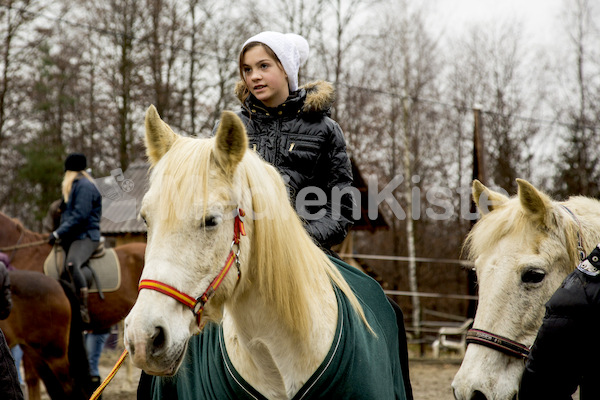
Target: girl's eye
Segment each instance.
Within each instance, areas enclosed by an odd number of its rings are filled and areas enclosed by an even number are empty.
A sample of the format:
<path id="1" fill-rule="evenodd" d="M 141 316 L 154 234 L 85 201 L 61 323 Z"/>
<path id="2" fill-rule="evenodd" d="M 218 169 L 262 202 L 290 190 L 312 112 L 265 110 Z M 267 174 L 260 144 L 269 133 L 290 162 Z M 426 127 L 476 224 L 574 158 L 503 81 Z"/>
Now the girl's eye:
<path id="1" fill-rule="evenodd" d="M 270 66 L 267 64 L 262 64 L 261 67 L 261 69 L 266 69 Z"/>

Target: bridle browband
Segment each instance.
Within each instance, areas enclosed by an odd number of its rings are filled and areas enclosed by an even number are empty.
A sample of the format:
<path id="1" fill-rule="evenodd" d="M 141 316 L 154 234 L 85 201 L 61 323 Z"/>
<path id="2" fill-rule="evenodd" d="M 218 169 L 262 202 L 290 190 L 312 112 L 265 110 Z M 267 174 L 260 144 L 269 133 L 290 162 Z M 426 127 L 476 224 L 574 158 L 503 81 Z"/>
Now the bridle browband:
<path id="1" fill-rule="evenodd" d="M 478 344 L 501 352 L 510 356 L 525 359 L 527 359 L 530 351 L 529 347 L 523 344 L 493 333 L 479 329 L 468 329 L 466 336 L 466 344 Z M 581 262 L 587 257 L 583 242 L 581 231 L 581 225 L 575 214 L 568 208 L 561 204 L 560 206 L 569 214 L 578 226 L 577 235 L 577 247 L 580 260 Z"/>
<path id="2" fill-rule="evenodd" d="M 191 309 L 197 320 L 199 327 L 203 310 L 206 304 L 215 293 L 218 288 L 234 263 L 237 267 L 239 280 L 241 274 L 239 257 L 240 251 L 239 245 L 241 236 L 246 236 L 243 219 L 244 221 L 245 212 L 238 206 L 234 220 L 234 235 L 230 252 L 222 269 L 209 285 L 202 295 L 195 298 L 185 293 L 180 291 L 174 287 L 156 280 L 146 279 L 141 280 L 139 286 L 139 292 L 143 289 L 149 289 L 157 291 L 171 297 L 182 304 Z"/>

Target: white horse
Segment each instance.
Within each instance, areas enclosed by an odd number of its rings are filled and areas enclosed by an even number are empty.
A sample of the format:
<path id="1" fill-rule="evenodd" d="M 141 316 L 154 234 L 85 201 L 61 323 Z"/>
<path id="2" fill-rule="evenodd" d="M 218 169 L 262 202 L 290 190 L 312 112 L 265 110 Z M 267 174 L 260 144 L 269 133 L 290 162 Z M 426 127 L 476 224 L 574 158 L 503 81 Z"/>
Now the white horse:
<path id="1" fill-rule="evenodd" d="M 490 190 L 478 181 L 473 182 L 473 197 L 482 215 L 481 219 L 473 228 L 465 242 L 469 257 L 474 262 L 479 288 L 479 302 L 472 330 L 468 334 L 468 347 L 461 366 L 452 383 L 455 398 L 461 400 L 515 400 L 524 368 L 524 361 L 541 325 L 545 309 L 544 305 L 566 277 L 577 265 L 581 257 L 593 249 L 600 240 L 600 201 L 583 197 L 571 197 L 567 202 L 556 202 L 524 180 L 518 179 L 518 195 L 511 198 Z"/>
<path id="2" fill-rule="evenodd" d="M 151 105 L 146 114 L 146 148 L 152 167 L 149 190 L 144 198 L 141 213 L 148 226 L 148 239 L 145 264 L 140 284 L 140 292 L 137 302 L 125 321 L 125 342 L 135 365 L 153 375 L 168 376 L 152 378 L 154 397 L 215 398 L 223 385 L 235 391 L 232 397 L 282 399 L 300 396 L 310 397 L 322 377 L 337 369 L 368 395 L 369 387 L 381 392 L 380 398 L 405 398 L 398 356 L 397 331 L 383 328 L 396 325 L 395 316 L 380 287 L 371 285 L 362 273 L 342 268 L 325 255 L 311 240 L 290 204 L 284 183 L 276 170 L 249 150 L 244 125 L 234 113 L 224 112 L 215 139 L 184 138 L 174 133 Z M 345 367 L 333 367 L 335 358 L 342 354 L 351 354 L 348 341 L 340 335 L 356 327 L 353 340 L 360 344 L 354 351 L 354 359 Z M 361 294 L 362 288 L 350 287 L 351 279 L 361 280 L 360 286 L 372 288 L 370 295 L 389 308 L 380 312 Z M 374 365 L 368 357 L 378 357 Z M 217 360 L 206 360 L 215 354 Z"/>

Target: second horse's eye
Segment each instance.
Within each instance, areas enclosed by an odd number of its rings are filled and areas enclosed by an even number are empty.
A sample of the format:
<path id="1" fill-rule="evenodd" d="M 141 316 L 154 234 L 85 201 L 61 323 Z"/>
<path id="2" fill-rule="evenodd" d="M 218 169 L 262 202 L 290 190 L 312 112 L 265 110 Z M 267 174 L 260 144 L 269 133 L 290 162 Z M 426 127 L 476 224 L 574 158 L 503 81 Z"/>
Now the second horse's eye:
<path id="1" fill-rule="evenodd" d="M 521 278 L 522 282 L 532 284 L 539 283 L 543 281 L 545 277 L 545 271 L 544 271 L 540 269 L 528 269 L 522 273 Z"/>

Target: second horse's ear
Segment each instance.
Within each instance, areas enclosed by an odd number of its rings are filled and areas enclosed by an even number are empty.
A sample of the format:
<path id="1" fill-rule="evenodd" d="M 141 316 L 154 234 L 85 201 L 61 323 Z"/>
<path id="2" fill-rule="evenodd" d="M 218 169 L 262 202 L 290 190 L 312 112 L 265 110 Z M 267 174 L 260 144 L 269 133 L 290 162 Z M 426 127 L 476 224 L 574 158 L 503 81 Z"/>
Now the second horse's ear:
<path id="1" fill-rule="evenodd" d="M 532 218 L 547 226 L 549 222 L 549 217 L 552 207 L 552 202 L 549 197 L 535 188 L 532 184 L 525 180 L 521 179 L 517 179 L 518 189 L 518 196 L 522 207 Z"/>
<path id="2" fill-rule="evenodd" d="M 243 157 L 248 147 L 248 140 L 245 128 L 240 118 L 235 113 L 228 111 L 222 111 L 221 118 L 216 134 L 215 151 L 215 158 L 218 165 L 224 170 L 226 174 L 231 175 Z"/>
<path id="3" fill-rule="evenodd" d="M 156 164 L 172 146 L 178 136 L 160 117 L 155 107 L 152 104 L 147 110 L 145 120 L 145 126 L 146 136 L 145 134 L 146 152 L 152 167 Z"/>

